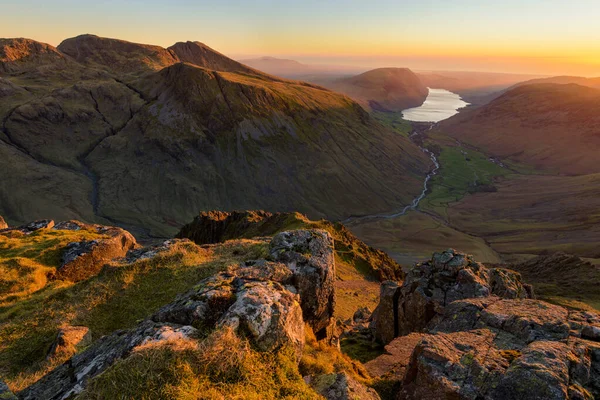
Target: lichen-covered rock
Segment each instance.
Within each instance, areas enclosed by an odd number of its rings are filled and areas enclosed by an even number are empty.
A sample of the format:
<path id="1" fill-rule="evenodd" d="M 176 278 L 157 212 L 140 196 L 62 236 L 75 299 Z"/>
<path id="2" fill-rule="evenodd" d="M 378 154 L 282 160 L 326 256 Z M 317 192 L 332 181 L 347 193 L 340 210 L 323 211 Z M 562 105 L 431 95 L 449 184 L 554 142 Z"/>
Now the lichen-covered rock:
<path id="1" fill-rule="evenodd" d="M 500 352 L 493 348 L 494 334 L 488 330 L 476 330 L 468 332 L 459 332 L 448 334 L 426 335 L 415 347 L 403 384 L 403 391 L 398 395 L 398 399 L 473 399 L 484 398 L 485 393 L 499 383 L 505 370 L 508 366 L 508 361 L 501 356 Z"/>
<path id="2" fill-rule="evenodd" d="M 81 393 L 89 379 L 100 374 L 116 362 L 130 354 L 134 348 L 144 343 L 148 338 L 152 338 L 162 331 L 167 324 L 145 321 L 132 330 L 124 331 L 117 331 L 110 335 L 102 337 L 93 345 L 84 351 L 75 355 L 65 363 L 59 366 L 39 380 L 19 393 L 19 398 L 25 400 L 55 400 L 66 399 Z"/>
<path id="3" fill-rule="evenodd" d="M 517 272 L 511 270 L 498 268 L 490 268 L 489 273 L 488 282 L 492 293 L 497 296 L 510 299 L 521 298 L 534 298 L 533 287 L 522 282 L 521 275 Z"/>
<path id="4" fill-rule="evenodd" d="M 77 231 L 88 228 L 88 227 L 92 227 L 93 225 L 86 224 L 80 221 L 74 220 L 71 220 L 67 221 L 62 221 L 55 224 L 53 228 L 55 230 L 66 230 Z"/>
<path id="5" fill-rule="evenodd" d="M 7 224 L 2 216 L 0 216 L 0 230 L 5 229 L 7 229 L 9 227 L 8 224 Z"/>
<path id="6" fill-rule="evenodd" d="M 372 315 L 372 321 L 370 326 L 374 333 L 374 337 L 382 343 L 388 343 L 398 336 L 398 326 L 395 322 L 395 311 L 398 306 L 398 298 L 400 294 L 400 286 L 397 282 L 391 281 L 384 281 L 380 287 L 380 300 Z"/>
<path id="7" fill-rule="evenodd" d="M 75 282 L 83 280 L 97 274 L 106 263 L 114 259 L 127 256 L 128 251 L 136 247 L 137 243 L 135 239 L 129 232 L 117 227 L 109 227 L 97 225 L 80 225 L 75 221 L 69 221 L 60 225 L 63 229 L 76 230 L 84 228 L 92 230 L 106 237 L 96 240 L 86 240 L 79 242 L 73 242 L 68 244 L 62 255 L 61 264 L 56 273 L 56 278 Z"/>
<path id="8" fill-rule="evenodd" d="M 9 388 L 4 382 L 0 380 L 0 400 L 17 400 L 17 397 L 11 392 Z"/>
<path id="9" fill-rule="evenodd" d="M 364 400 L 380 400 L 380 397 L 376 391 L 361 384 L 346 373 L 339 373 L 337 374 L 328 374 L 310 378 L 309 383 L 315 390 L 318 393 L 328 400 L 353 400 L 357 399 Z"/>
<path id="10" fill-rule="evenodd" d="M 522 350 L 521 356 L 511 363 L 496 388 L 490 393 L 491 399 L 514 400 L 522 400 L 526 399 L 537 400 L 559 400 L 568 399 L 569 386 L 570 348 L 566 343 L 551 341 L 537 341 Z"/>
<path id="11" fill-rule="evenodd" d="M 264 351 L 269 351 L 277 349 L 285 345 L 290 345 L 296 349 L 296 353 L 299 357 L 303 349 L 305 340 L 304 323 L 298 295 L 292 293 L 276 282 L 249 282 L 240 290 L 236 294 L 236 300 L 220 319 L 217 325 L 231 327 L 236 331 L 242 332 L 249 336 L 258 348 Z"/>
<path id="12" fill-rule="evenodd" d="M 568 312 L 565 308 L 540 301 L 528 299 L 501 299 L 497 297 L 489 297 L 482 299 L 471 299 L 455 301 L 446 307 L 443 313 L 437 315 L 429 324 L 429 331 L 455 332 L 483 328 L 498 329 L 514 336 L 517 340 L 529 343 L 539 340 L 563 340 L 568 338 L 570 329 L 568 322 Z"/>
<path id="13" fill-rule="evenodd" d="M 329 334 L 332 323 L 335 305 L 335 291 L 334 287 L 335 277 L 334 242 L 328 232 L 321 230 L 297 230 L 284 232 L 275 235 L 270 244 L 270 253 L 272 258 L 277 261 L 286 264 L 293 274 L 292 283 L 300 296 L 304 319 L 313 329 L 318 339 L 325 339 Z"/>
<path id="14" fill-rule="evenodd" d="M 191 339 L 198 335 L 198 330 L 190 325 L 184 326 L 163 325 L 158 328 L 152 335 L 145 338 L 141 345 L 154 344 L 168 342 Z"/>
<path id="15" fill-rule="evenodd" d="M 381 300 L 384 304 L 381 311 L 377 311 L 374 317 L 374 327 L 380 326 L 379 332 L 375 335 L 385 343 L 389 343 L 391 330 L 390 325 L 394 328 L 394 336 L 405 335 L 412 332 L 423 331 L 434 317 L 442 312 L 446 306 L 457 300 L 477 298 L 486 298 L 492 295 L 508 298 L 529 298 L 532 292 L 521 281 L 520 275 L 513 271 L 498 269 L 489 269 L 474 260 L 470 256 L 451 249 L 440 253 L 434 253 L 431 260 L 417 265 L 411 269 L 402 285 L 397 292 L 388 292 Z M 390 310 L 390 299 L 397 299 L 397 305 Z"/>
<path id="16" fill-rule="evenodd" d="M 63 352 L 67 352 L 83 348 L 90 345 L 92 342 L 92 338 L 91 331 L 86 326 L 66 326 L 60 329 L 54 342 L 48 354 L 48 357 L 53 357 Z"/>
<path id="17" fill-rule="evenodd" d="M 570 311 L 563 307 L 532 299 L 533 293 L 516 272 L 499 269 L 488 269 L 453 251 L 435 254 L 430 262 L 416 266 L 400 288 L 391 287 L 389 294 L 382 288 L 381 311 L 398 295 L 398 306 L 392 309 L 404 319 L 397 320 L 400 334 L 408 330 L 413 333 L 395 338 L 386 348 L 386 353 L 366 364 L 372 375 L 401 383 L 397 399 L 436 399 L 503 400 L 550 399 L 589 400 L 600 397 L 600 315 L 594 312 Z M 372 326 L 383 327 L 382 332 L 389 332 L 390 328 L 377 321 Z M 374 317 L 381 318 L 376 309 Z"/>

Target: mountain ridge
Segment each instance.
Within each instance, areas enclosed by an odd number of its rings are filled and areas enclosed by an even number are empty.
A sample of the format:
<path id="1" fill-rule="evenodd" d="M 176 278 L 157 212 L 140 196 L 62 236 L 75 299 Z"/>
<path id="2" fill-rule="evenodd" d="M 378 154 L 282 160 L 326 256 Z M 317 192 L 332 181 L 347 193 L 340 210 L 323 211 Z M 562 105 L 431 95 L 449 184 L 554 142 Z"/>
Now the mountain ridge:
<path id="1" fill-rule="evenodd" d="M 579 174 L 592 173 L 600 171 L 593 156 L 600 143 L 598 127 L 599 117 L 594 112 L 600 104 L 600 90 L 573 84 L 540 83 L 519 86 L 508 91 L 488 104 L 478 108 L 467 110 L 439 124 L 439 130 L 476 147 L 483 149 L 491 155 L 531 165 L 538 169 L 565 174 Z"/>
<path id="2" fill-rule="evenodd" d="M 185 59 L 206 64 L 217 70 L 174 60 L 175 50 L 85 35 L 64 41 L 58 48 L 76 57 L 68 67 L 19 77 L 4 72 L 0 78 L 9 87 L 0 108 L 3 123 L 0 143 L 3 165 L 16 181 L 38 181 L 46 176 L 45 184 L 34 187 L 23 186 L 9 196 L 9 181 L 2 182 L 2 212 L 10 221 L 17 222 L 39 217 L 45 209 L 55 219 L 76 218 L 103 223 L 119 223 L 129 228 L 142 227 L 155 235 L 170 235 L 182 224 L 202 209 L 241 209 L 264 208 L 274 211 L 300 210 L 314 217 L 341 218 L 350 215 L 395 209 L 411 200 L 431 162 L 413 143 L 373 120 L 359 105 L 346 96 L 312 84 L 273 77 L 240 64 L 197 43 L 189 42 L 174 46 Z M 34 83 L 36 91 L 26 91 L 23 87 Z M 381 194 L 375 200 L 370 194 L 374 192 Z"/>

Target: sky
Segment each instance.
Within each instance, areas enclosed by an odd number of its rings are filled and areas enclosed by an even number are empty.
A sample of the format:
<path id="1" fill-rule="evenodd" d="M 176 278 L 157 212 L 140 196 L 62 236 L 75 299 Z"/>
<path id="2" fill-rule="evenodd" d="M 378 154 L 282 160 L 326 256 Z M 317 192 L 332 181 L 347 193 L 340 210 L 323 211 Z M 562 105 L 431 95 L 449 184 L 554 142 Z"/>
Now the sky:
<path id="1" fill-rule="evenodd" d="M 308 63 L 346 65 L 369 67 L 397 66 L 421 70 L 461 70 L 560 75 L 600 76 L 600 0 L 359 0 L 255 0 L 251 1 L 157 0 L 96 0 L 0 0 L 0 37 L 25 37 L 56 45 L 66 38 L 86 33 L 138 42 L 168 46 L 178 41 L 198 40 L 236 59 L 260 56 L 271 56 L 294 59 Z"/>

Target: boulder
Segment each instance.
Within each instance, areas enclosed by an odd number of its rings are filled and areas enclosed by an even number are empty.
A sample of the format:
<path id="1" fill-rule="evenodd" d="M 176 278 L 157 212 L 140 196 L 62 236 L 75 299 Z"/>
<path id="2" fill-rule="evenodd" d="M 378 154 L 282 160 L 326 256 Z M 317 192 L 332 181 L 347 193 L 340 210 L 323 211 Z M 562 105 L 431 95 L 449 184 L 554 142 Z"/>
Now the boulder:
<path id="1" fill-rule="evenodd" d="M 297 295 L 292 293 L 279 284 L 270 282 L 250 282 L 236 293 L 236 300 L 220 319 L 218 325 L 232 327 L 235 331 L 242 332 L 252 339 L 255 344 L 260 350 L 269 351 L 277 349 L 285 345 L 290 345 L 295 348 L 299 359 L 303 349 L 305 341 L 304 323 Z"/>
<path id="2" fill-rule="evenodd" d="M 66 326 L 60 329 L 54 342 L 48 354 L 48 357 L 53 357 L 62 353 L 70 352 L 79 349 L 89 346 L 92 342 L 92 338 L 91 331 L 86 326 Z"/>
<path id="3" fill-rule="evenodd" d="M 514 271 L 499 269 L 489 269 L 474 260 L 470 256 L 451 249 L 440 253 L 434 253 L 430 261 L 418 264 L 409 271 L 401 287 L 394 293 L 393 286 L 386 288 L 381 298 L 382 307 L 375 312 L 373 326 L 377 332 L 376 336 L 385 343 L 390 342 L 392 329 L 395 337 L 413 332 L 424 331 L 431 320 L 443 311 L 446 306 L 457 300 L 477 298 L 486 298 L 492 295 L 508 298 L 529 298 L 533 291 L 522 283 L 520 275 Z M 396 303 L 390 308 L 390 300 L 393 304 L 396 298 Z"/>
<path id="4" fill-rule="evenodd" d="M 274 350 L 286 344 L 292 345 L 300 355 L 304 345 L 304 323 L 298 295 L 285 287 L 281 282 L 288 282 L 293 274 L 284 264 L 258 260 L 243 263 L 202 281 L 192 290 L 180 296 L 172 303 L 163 307 L 151 317 L 154 321 L 190 325 L 201 325 L 209 330 L 219 326 L 229 326 L 251 338 L 258 348 L 265 351 Z"/>
<path id="5" fill-rule="evenodd" d="M 380 400 L 380 397 L 376 391 L 361 384 L 346 373 L 339 373 L 337 374 L 327 374 L 308 379 L 309 384 L 314 388 L 314 390 L 328 400 L 353 400 L 357 399 L 364 400 Z"/>
<path id="6" fill-rule="evenodd" d="M 0 230 L 9 228 L 8 224 L 7 224 L 2 216 L 0 216 Z"/>
<path id="7" fill-rule="evenodd" d="M 374 333 L 374 337 L 382 343 L 388 343 L 398 336 L 398 326 L 395 322 L 397 318 L 396 315 L 398 304 L 398 298 L 400 294 L 400 286 L 397 282 L 391 281 L 384 281 L 380 287 L 380 300 L 372 315 L 372 321 L 370 326 Z"/>
<path id="8" fill-rule="evenodd" d="M 571 352 L 568 344 L 554 341 L 538 341 L 527 346 L 516 360 L 512 362 L 495 389 L 490 393 L 491 399 L 514 400 L 530 399 L 535 400 L 556 400 L 569 399 L 569 373 Z"/>
<path id="9" fill-rule="evenodd" d="M 59 223 L 62 228 L 70 230 L 88 229 L 93 230 L 99 234 L 104 235 L 104 238 L 95 240 L 85 240 L 78 242 L 73 242 L 68 244 L 62 255 L 61 263 L 55 275 L 56 279 L 62 279 L 76 282 L 87 279 L 92 276 L 96 275 L 105 264 L 110 261 L 117 258 L 125 257 L 129 251 L 137 246 L 136 240 L 129 232 L 117 227 L 109 227 L 97 225 L 78 225 L 76 221 L 70 221 L 66 223 Z"/>
<path id="10" fill-rule="evenodd" d="M 484 395 L 499 383 L 509 363 L 499 352 L 493 348 L 494 334 L 488 330 L 474 330 L 474 331 L 445 334 L 428 335 L 419 341 L 414 350 L 403 383 L 403 388 L 398 395 L 397 399 L 471 399 L 488 398 Z"/>
<path id="11" fill-rule="evenodd" d="M 310 325 L 318 339 L 325 339 L 331 335 L 335 304 L 335 291 L 334 287 L 335 277 L 334 243 L 332 237 L 325 230 L 298 230 L 282 232 L 274 236 L 270 244 L 270 255 L 276 261 L 286 264 L 293 274 L 291 283 L 296 289 L 300 297 L 304 320 Z"/>

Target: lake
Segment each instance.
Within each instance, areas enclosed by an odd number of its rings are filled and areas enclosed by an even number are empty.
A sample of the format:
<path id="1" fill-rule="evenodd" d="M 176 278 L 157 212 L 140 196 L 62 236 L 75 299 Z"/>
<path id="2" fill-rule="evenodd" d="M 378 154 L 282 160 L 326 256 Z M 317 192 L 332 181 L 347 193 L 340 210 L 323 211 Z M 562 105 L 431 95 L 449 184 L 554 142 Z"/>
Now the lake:
<path id="1" fill-rule="evenodd" d="M 403 119 L 410 121 L 421 122 L 438 122 L 457 114 L 459 109 L 470 104 L 464 101 L 458 94 L 442 89 L 433 89 L 429 88 L 429 94 L 425 101 L 421 106 L 404 110 L 403 112 Z"/>

